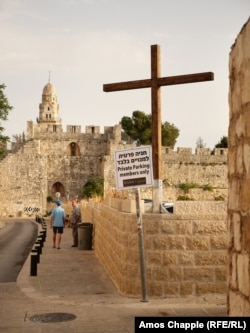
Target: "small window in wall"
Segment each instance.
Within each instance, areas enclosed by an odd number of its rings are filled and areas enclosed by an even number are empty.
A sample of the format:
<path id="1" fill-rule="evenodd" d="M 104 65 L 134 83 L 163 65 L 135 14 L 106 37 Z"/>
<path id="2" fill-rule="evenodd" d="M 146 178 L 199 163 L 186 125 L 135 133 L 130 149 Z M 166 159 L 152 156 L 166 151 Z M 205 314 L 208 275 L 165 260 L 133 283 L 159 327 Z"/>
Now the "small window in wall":
<path id="1" fill-rule="evenodd" d="M 49 119 L 51 119 L 51 114 L 49 114 Z"/>
<path id="2" fill-rule="evenodd" d="M 55 125 L 53 125 L 53 132 L 56 132 L 57 130 L 57 126 Z"/>
<path id="3" fill-rule="evenodd" d="M 46 114 L 46 119 L 48 119 L 48 114 Z"/>
<path id="4" fill-rule="evenodd" d="M 74 133 L 76 133 L 76 126 L 72 126 L 71 128 L 71 132 Z"/>
<path id="5" fill-rule="evenodd" d="M 95 132 L 95 127 L 93 127 L 91 129 L 93 135 Z"/>
<path id="6" fill-rule="evenodd" d="M 48 112 L 50 109 L 50 107 L 48 107 Z"/>
<path id="7" fill-rule="evenodd" d="M 76 147 L 75 143 L 71 143 L 70 147 L 71 149 L 71 156 L 76 156 Z"/>
<path id="8" fill-rule="evenodd" d="M 79 145 L 75 142 L 71 142 L 68 146 L 68 154 L 71 156 L 80 156 L 80 149 Z"/>

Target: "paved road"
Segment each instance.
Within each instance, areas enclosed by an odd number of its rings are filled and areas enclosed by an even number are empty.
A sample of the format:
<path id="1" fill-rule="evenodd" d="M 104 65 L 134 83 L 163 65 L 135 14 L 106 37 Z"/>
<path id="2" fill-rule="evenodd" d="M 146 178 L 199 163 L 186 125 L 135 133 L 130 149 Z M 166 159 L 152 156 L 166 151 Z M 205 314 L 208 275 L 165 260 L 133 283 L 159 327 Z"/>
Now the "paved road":
<path id="1" fill-rule="evenodd" d="M 7 222 L 4 228 L 0 228 L 0 283 L 11 282 L 16 282 L 19 273 L 37 237 L 38 227 L 34 222 L 27 222 L 23 223 L 11 221 L 12 222 Z"/>

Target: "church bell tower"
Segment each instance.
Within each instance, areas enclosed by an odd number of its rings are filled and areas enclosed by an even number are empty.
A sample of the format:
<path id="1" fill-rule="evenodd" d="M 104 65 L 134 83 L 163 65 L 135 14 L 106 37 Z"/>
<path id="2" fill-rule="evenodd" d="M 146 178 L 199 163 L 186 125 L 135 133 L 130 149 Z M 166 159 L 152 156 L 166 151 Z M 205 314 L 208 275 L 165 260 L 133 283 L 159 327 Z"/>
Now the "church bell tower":
<path id="1" fill-rule="evenodd" d="M 57 97 L 55 87 L 51 84 L 49 79 L 49 81 L 45 86 L 43 89 L 42 97 L 42 101 L 39 105 L 39 118 L 37 118 L 37 121 L 41 128 L 52 128 L 55 133 L 57 129 L 61 128 L 61 120 L 59 117 L 59 105 L 57 102 Z"/>

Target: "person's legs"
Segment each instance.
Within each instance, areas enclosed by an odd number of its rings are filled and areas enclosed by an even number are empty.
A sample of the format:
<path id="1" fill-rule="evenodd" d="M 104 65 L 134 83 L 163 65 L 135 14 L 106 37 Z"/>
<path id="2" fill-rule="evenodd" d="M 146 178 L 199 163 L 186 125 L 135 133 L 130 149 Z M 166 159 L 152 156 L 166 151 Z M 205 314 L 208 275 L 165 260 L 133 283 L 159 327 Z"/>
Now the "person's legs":
<path id="1" fill-rule="evenodd" d="M 78 247 L 78 226 L 76 226 L 75 230 L 76 228 L 75 233 L 75 243 Z"/>
<path id="2" fill-rule="evenodd" d="M 73 243 L 72 247 L 73 246 L 75 247 L 78 246 L 78 226 L 72 226 L 72 231 Z"/>
<path id="3" fill-rule="evenodd" d="M 57 249 L 60 249 L 61 237 L 61 233 L 58 233 L 57 236 Z"/>
<path id="4" fill-rule="evenodd" d="M 74 227 L 72 225 L 72 234 L 73 244 L 72 247 L 74 244 Z"/>
<path id="5" fill-rule="evenodd" d="M 57 243 L 56 241 L 57 245 L 57 249 L 60 249 L 61 239 L 63 232 L 63 227 L 58 227 L 57 230 Z"/>
<path id="6" fill-rule="evenodd" d="M 53 248 L 57 247 L 56 246 L 56 235 L 57 233 L 53 231 Z"/>

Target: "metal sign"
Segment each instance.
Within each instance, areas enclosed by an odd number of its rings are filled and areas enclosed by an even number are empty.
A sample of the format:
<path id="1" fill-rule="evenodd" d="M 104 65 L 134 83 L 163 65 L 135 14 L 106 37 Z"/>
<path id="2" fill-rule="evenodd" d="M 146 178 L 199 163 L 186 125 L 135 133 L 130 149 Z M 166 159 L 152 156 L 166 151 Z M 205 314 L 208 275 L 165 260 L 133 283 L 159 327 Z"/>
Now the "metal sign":
<path id="1" fill-rule="evenodd" d="M 153 170 L 152 159 L 151 146 L 136 147 L 138 148 L 126 149 L 120 150 L 115 152 L 115 163 L 116 185 L 118 190 L 124 189 L 142 187 L 148 187 L 153 186 Z"/>

